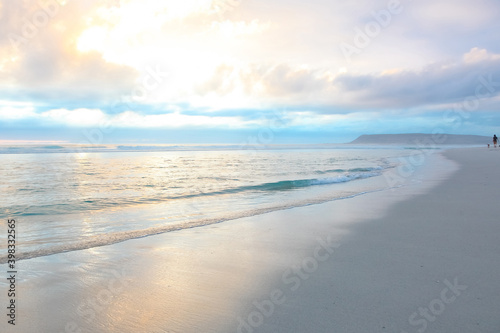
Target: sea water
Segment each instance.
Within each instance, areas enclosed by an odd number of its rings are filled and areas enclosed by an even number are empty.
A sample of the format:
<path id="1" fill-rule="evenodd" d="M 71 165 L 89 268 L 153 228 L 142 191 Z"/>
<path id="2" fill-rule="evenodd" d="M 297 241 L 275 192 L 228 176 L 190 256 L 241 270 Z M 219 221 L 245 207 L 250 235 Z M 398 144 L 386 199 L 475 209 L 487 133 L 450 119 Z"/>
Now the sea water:
<path id="1" fill-rule="evenodd" d="M 0 218 L 6 223 L 9 218 L 17 221 L 17 259 L 35 257 L 105 245 L 160 233 L 206 225 L 269 212 L 333 200 L 344 200 L 366 193 L 390 188 L 395 185 L 387 180 L 386 173 L 404 163 L 413 152 L 402 147 L 380 148 L 354 148 L 347 145 L 333 147 L 321 146 L 304 148 L 284 146 L 263 150 L 241 150 L 234 147 L 171 146 L 145 147 L 106 146 L 88 149 L 59 146 L 29 147 L 1 147 L 0 152 Z M 0 263 L 6 263 L 6 256 L 0 254 Z"/>

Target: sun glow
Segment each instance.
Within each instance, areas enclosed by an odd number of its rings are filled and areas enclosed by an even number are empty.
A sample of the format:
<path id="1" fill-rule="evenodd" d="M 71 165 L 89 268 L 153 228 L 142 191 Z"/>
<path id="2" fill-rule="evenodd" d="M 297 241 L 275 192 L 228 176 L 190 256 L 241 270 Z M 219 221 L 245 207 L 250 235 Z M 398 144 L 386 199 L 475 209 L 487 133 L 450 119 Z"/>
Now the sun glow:
<path id="1" fill-rule="evenodd" d="M 130 0 L 121 3 L 119 7 L 102 7 L 96 10 L 96 17 L 89 17 L 87 20 L 88 27 L 80 36 L 78 43 L 78 47 L 80 51 L 96 50 L 100 52 L 108 52 L 110 48 L 115 48 L 119 45 L 124 44 L 130 47 L 142 47 L 144 42 L 143 38 L 145 34 L 151 35 L 160 34 L 163 26 L 169 22 L 176 21 L 181 21 L 191 16 L 213 13 L 213 0 L 191 0 L 177 1 L 169 0 L 165 1 L 147 0 L 140 1 L 134 0 Z"/>
<path id="2" fill-rule="evenodd" d="M 106 38 L 107 33 L 104 28 L 97 26 L 93 26 L 84 31 L 80 36 L 78 40 L 77 47 L 79 51 L 85 52 L 93 50 L 103 50 L 105 46 Z"/>

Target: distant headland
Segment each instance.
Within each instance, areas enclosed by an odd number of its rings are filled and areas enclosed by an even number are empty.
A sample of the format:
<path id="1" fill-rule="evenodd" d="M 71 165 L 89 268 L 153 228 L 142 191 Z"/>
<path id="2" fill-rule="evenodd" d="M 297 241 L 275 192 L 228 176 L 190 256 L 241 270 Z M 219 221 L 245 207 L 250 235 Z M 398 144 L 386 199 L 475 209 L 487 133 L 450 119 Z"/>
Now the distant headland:
<path id="1" fill-rule="evenodd" d="M 488 136 L 470 135 L 439 134 L 438 134 L 411 133 L 407 134 L 386 134 L 364 135 L 360 136 L 348 144 L 368 144 L 391 145 L 414 145 L 423 144 L 427 145 L 431 144 L 440 145 L 485 145 L 491 142 L 492 138 Z"/>

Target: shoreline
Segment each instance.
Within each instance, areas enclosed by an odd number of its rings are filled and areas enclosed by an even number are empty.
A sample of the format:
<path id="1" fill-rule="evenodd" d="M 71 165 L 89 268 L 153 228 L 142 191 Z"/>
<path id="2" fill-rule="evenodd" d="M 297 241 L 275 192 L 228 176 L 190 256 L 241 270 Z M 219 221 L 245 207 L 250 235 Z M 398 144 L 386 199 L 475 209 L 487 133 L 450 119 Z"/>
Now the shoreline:
<path id="1" fill-rule="evenodd" d="M 20 325 L 11 331 L 89 332 L 97 330 L 112 332 L 332 332 L 413 332 L 424 327 L 429 330 L 496 332 L 500 325 L 493 313 L 500 301 L 495 294 L 495 276 L 500 270 L 493 260 L 500 252 L 494 237 L 499 228 L 488 218 L 496 213 L 491 197 L 483 203 L 457 190 L 464 181 L 475 192 L 474 179 L 487 176 L 484 172 L 471 175 L 470 168 L 487 167 L 475 165 L 482 159 L 498 157 L 495 152 L 477 148 L 445 151 L 445 156 L 458 160 L 466 152 L 475 156 L 452 174 L 446 168 L 454 164 L 440 164 L 444 169 L 431 174 L 425 169 L 411 176 L 414 182 L 407 186 L 382 192 L 371 193 L 349 199 L 269 213 L 205 227 L 182 230 L 102 247 L 25 260 L 19 263 L 22 307 L 19 311 Z M 468 202 L 474 218 L 483 215 L 486 242 L 480 242 L 473 232 L 468 212 L 459 212 Z M 431 318 L 417 313 L 411 326 L 408 319 L 420 308 L 429 308 Z M 500 183 L 493 178 L 493 182 L 480 183 L 492 192 Z M 467 235 L 453 225 L 457 218 Z M 472 262 L 471 256 L 480 257 L 486 248 L 485 258 Z M 471 309 L 477 316 L 477 323 L 471 319 Z M 483 282 L 483 289 L 478 290 L 478 279 Z M 442 291 L 447 302 L 439 301 Z M 440 312 L 439 317 L 432 314 L 432 310 Z M 482 249 L 474 249 L 479 242 Z"/>
<path id="2" fill-rule="evenodd" d="M 495 278 L 500 273 L 498 236 L 500 232 L 500 224 L 495 221 L 500 211 L 495 204 L 495 191 L 500 183 L 494 176 L 489 176 L 489 171 L 499 157 L 497 151 L 482 149 L 460 149 L 443 152 L 446 157 L 459 162 L 459 168 L 446 181 L 440 181 L 428 191 L 421 192 L 393 205 L 385 213 L 349 227 L 350 233 L 342 239 L 331 260 L 322 264 L 308 266 L 312 273 L 293 294 L 288 301 L 294 304 L 286 308 L 276 306 L 271 317 L 258 326 L 255 332 L 396 332 L 400 333 L 421 332 L 498 332 L 500 321 L 496 312 L 500 303 L 498 292 L 498 283 Z M 246 319 L 247 324 L 259 318 L 255 313 L 256 305 Z M 240 326 L 240 332 L 250 332 L 247 326 Z M 307 270 L 307 261 L 302 261 L 302 271 Z"/>
<path id="3" fill-rule="evenodd" d="M 226 210 L 224 204 L 211 211 L 208 196 L 204 194 L 197 197 L 177 201 L 178 197 L 166 198 L 162 201 L 157 198 L 146 203 L 128 206 L 115 202 L 107 207 L 88 211 L 82 210 L 69 211 L 65 214 L 35 214 L 40 207 L 35 206 L 32 217 L 29 210 L 19 217 L 25 225 L 34 226 L 25 230 L 24 235 L 31 234 L 33 239 L 26 238 L 20 248 L 21 252 L 16 253 L 16 261 L 109 245 L 137 238 L 153 236 L 164 233 L 236 220 L 241 218 L 255 216 L 280 210 L 319 204 L 331 201 L 350 199 L 359 195 L 386 190 L 391 186 L 401 186 L 405 181 L 399 175 L 386 177 L 394 173 L 393 167 L 399 170 L 398 165 L 402 163 L 398 158 L 405 159 L 405 164 L 411 164 L 407 155 L 391 156 L 386 158 L 375 162 L 376 166 L 357 168 L 336 169 L 334 174 L 315 174 L 306 179 L 299 177 L 268 183 L 259 183 L 265 190 L 265 194 L 255 195 L 263 198 L 272 191 L 272 187 L 288 186 L 293 190 L 287 193 L 286 189 L 279 189 L 275 193 L 281 193 L 281 197 L 275 196 L 274 201 L 255 200 L 253 205 L 247 204 L 252 201 L 242 196 L 241 201 L 222 196 L 219 200 L 226 200 L 225 205 L 232 208 Z M 91 232 L 86 234 L 81 230 L 83 237 L 73 237 L 62 243 L 53 238 L 51 230 L 64 230 L 70 226 L 78 228 L 83 223 L 88 231 L 104 227 L 107 232 Z M 0 264 L 6 264 L 7 254 L 0 254 Z M 161 221 L 157 224 L 135 223 L 142 220 L 147 221 Z M 112 221 L 120 221 L 120 227 L 113 226 Z M 7 219 L 11 215 L 6 212 L 3 217 Z M 247 185 L 239 188 L 256 187 Z M 44 221 L 50 221 L 48 228 Z M 238 209 L 233 208 L 244 202 Z M 299 187 L 300 191 L 294 192 Z M 233 193 L 231 187 L 229 193 Z M 171 203 L 169 199 L 175 199 Z"/>

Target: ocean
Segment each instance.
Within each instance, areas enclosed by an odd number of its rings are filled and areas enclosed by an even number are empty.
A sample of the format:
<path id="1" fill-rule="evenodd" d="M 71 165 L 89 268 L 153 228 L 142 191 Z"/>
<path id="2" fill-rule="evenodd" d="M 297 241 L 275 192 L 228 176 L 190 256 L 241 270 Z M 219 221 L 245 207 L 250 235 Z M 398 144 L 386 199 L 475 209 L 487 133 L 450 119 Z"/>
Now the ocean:
<path id="1" fill-rule="evenodd" d="M 387 181 L 386 173 L 405 164 L 415 151 L 401 147 L 354 147 L 347 145 L 319 146 L 278 146 L 263 150 L 242 150 L 229 146 L 112 146 L 87 147 L 61 146 L 17 146 L 0 148 L 0 166 L 1 184 L 0 217 L 6 223 L 9 218 L 17 221 L 17 259 L 30 258 L 105 245 L 140 237 L 227 221 L 268 212 L 336 200 L 345 200 L 362 194 L 390 188 L 395 185 Z M 6 263 L 6 255 L 1 255 L 0 263 Z"/>

